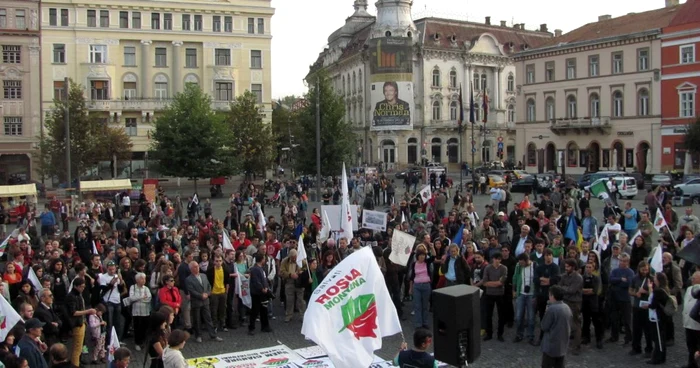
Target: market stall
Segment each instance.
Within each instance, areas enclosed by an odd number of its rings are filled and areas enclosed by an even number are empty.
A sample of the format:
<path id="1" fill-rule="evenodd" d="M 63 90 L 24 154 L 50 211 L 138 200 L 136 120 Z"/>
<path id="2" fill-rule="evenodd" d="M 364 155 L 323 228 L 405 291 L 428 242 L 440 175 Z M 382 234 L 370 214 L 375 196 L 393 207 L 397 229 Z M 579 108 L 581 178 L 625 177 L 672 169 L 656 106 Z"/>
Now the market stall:
<path id="1" fill-rule="evenodd" d="M 24 215 L 28 210 L 27 206 L 23 206 L 21 201 L 17 199 L 21 197 L 26 197 L 27 203 L 28 206 L 36 205 L 37 201 L 37 195 L 36 184 L 30 184 L 10 185 L 0 186 L 0 199 L 7 210 L 8 208 L 9 219 L 10 223 L 16 223 L 19 215 Z"/>
<path id="2" fill-rule="evenodd" d="M 140 194 L 138 190 L 134 192 L 132 184 L 130 179 L 112 179 L 110 180 L 84 181 L 80 181 L 79 186 L 79 190 L 83 197 L 96 200 L 114 202 L 117 194 L 123 192 L 127 192 L 132 199 L 134 198 L 138 199 Z M 136 201 L 132 201 L 132 207 L 138 203 Z"/>

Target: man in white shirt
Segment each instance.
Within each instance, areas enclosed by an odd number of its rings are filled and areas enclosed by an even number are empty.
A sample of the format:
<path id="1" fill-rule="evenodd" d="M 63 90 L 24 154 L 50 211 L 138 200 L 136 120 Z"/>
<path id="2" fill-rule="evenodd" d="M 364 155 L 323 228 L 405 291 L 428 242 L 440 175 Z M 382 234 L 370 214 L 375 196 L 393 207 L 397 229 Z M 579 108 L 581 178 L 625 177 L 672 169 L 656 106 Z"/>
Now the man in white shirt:
<path id="1" fill-rule="evenodd" d="M 106 331 L 110 331 L 114 325 L 118 337 L 123 337 L 123 318 L 121 314 L 121 298 L 120 291 L 123 281 L 117 271 L 117 267 L 115 261 L 109 261 L 107 264 L 107 273 L 100 274 L 98 278 L 102 300 L 107 309 L 107 327 Z M 109 343 L 110 334 L 106 334 L 108 338 L 107 343 Z"/>
<path id="2" fill-rule="evenodd" d="M 696 271 L 691 278 L 691 286 L 687 288 L 684 298 L 683 315 L 683 325 L 685 329 L 688 352 L 688 363 L 687 367 L 697 367 L 694 356 L 697 351 L 700 351 L 700 323 L 694 320 L 690 316 L 690 312 L 698 301 L 693 294 L 697 297 L 700 292 L 700 271 Z"/>

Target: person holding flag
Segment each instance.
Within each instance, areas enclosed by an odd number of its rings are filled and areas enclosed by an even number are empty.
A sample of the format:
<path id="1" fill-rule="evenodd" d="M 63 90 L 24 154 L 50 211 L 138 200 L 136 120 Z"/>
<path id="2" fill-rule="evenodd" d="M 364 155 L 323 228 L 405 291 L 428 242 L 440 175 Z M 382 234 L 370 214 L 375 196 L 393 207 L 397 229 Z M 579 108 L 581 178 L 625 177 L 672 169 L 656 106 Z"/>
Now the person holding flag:
<path id="1" fill-rule="evenodd" d="M 285 322 L 289 323 L 292 319 L 295 307 L 299 310 L 300 314 L 304 314 L 305 308 L 303 294 L 305 285 L 301 285 L 300 276 L 303 272 L 303 267 L 298 265 L 305 259 L 300 259 L 297 249 L 292 249 L 286 258 L 284 258 L 280 264 L 280 275 L 282 279 L 285 295 Z M 303 243 L 298 245 L 303 248 Z"/>

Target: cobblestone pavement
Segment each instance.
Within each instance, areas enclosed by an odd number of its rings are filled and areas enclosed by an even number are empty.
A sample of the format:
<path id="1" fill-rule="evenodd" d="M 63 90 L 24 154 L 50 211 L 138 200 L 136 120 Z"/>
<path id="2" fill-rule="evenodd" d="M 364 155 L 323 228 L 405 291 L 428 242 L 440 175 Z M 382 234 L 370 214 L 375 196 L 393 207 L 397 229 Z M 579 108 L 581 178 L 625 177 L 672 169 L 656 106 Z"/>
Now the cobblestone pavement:
<path id="1" fill-rule="evenodd" d="M 315 345 L 312 341 L 306 341 L 301 333 L 302 322 L 298 319 L 286 324 L 283 320 L 283 311 L 279 304 L 275 304 L 276 320 L 271 320 L 272 333 L 258 333 L 253 337 L 246 335 L 246 327 L 218 334 L 225 340 L 221 342 L 206 341 L 198 344 L 191 338 L 184 350 L 184 356 L 191 358 L 268 347 L 282 343 L 294 349 Z M 539 367 L 541 356 L 538 348 L 530 346 L 526 342 L 512 343 L 515 333 L 514 329 L 506 329 L 505 342 L 499 342 L 495 339 L 487 342 L 482 342 L 480 358 L 470 366 L 477 367 L 497 367 L 501 368 L 512 367 Z M 567 367 L 635 367 L 646 366 L 644 356 L 627 356 L 632 347 L 607 342 L 602 350 L 595 349 L 595 344 L 584 348 L 579 356 L 567 355 Z M 680 367 L 686 364 L 685 332 L 684 332 L 679 312 L 675 319 L 676 344 L 668 349 L 666 367 Z M 382 349 L 375 353 L 383 358 L 390 359 L 396 354 L 401 343 L 401 335 L 384 338 Z M 402 322 L 404 335 L 408 344 L 412 344 L 413 327 L 410 320 L 411 302 L 406 302 L 403 307 L 408 320 Z M 217 198 L 212 201 L 215 215 L 222 217 L 228 206 L 228 198 Z M 143 360 L 143 352 L 134 352 L 133 340 L 129 339 L 126 343 L 133 353 L 132 366 L 141 367 Z M 178 193 L 186 197 L 193 191 L 185 185 L 179 188 L 166 187 L 167 194 L 173 196 Z M 489 196 L 477 196 L 475 200 L 478 212 L 483 213 L 485 205 L 490 202 Z M 594 215 L 600 219 L 602 215 L 602 203 L 593 199 L 592 204 Z M 636 208 L 644 208 L 642 201 L 646 192 L 641 191 L 632 202 Z M 279 219 L 280 209 L 267 207 L 264 212 L 268 216 L 273 215 Z M 233 186 L 229 184 L 224 189 L 224 195 L 228 197 Z M 513 193 L 514 200 L 518 201 L 522 200 L 522 194 Z M 309 203 L 309 210 L 319 207 L 319 203 Z M 403 194 L 403 188 L 399 188 L 396 195 L 398 199 Z M 205 192 L 207 188 L 200 185 L 200 192 Z M 697 214 L 698 208 L 696 204 L 695 209 Z"/>

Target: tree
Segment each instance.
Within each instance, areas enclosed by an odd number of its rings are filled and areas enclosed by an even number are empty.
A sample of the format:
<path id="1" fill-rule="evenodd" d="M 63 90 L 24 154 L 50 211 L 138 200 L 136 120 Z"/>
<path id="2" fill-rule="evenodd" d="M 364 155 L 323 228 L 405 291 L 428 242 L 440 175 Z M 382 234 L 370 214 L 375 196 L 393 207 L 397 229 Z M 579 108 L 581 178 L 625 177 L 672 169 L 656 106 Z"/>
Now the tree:
<path id="1" fill-rule="evenodd" d="M 686 151 L 684 173 L 688 174 L 692 167 L 692 155 L 697 155 L 700 151 L 700 117 L 694 123 L 690 123 L 686 128 L 686 131 L 684 137 L 684 147 Z"/>
<path id="2" fill-rule="evenodd" d="M 320 90 L 320 109 L 321 165 L 321 175 L 326 176 L 332 176 L 339 175 L 342 169 L 343 162 L 350 163 L 355 147 L 355 135 L 352 130 L 351 124 L 344 119 L 345 107 L 342 97 L 336 94 L 331 86 L 331 81 L 324 75 L 318 75 L 318 84 L 311 85 L 306 97 L 308 104 L 293 115 L 295 129 L 294 133 L 299 145 L 294 153 L 297 171 L 302 174 L 316 174 L 316 102 Z"/>
<path id="3" fill-rule="evenodd" d="M 240 165 L 239 169 L 241 169 L 247 176 L 265 169 L 269 167 L 274 157 L 275 149 L 273 145 L 274 139 L 270 125 L 264 123 L 260 114 L 257 101 L 257 95 L 247 90 L 243 95 L 238 96 L 231 105 L 230 110 L 224 117 L 227 126 L 233 134 L 229 139 L 228 145 L 235 148 L 236 153 L 236 157 Z"/>
<path id="4" fill-rule="evenodd" d="M 195 193 L 197 190 L 197 179 L 234 175 L 236 168 L 233 151 L 226 143 L 230 141 L 230 132 L 222 118 L 211 109 L 211 97 L 204 94 L 196 84 L 188 84 L 183 92 L 176 95 L 173 101 L 154 122 L 154 128 L 151 134 L 152 142 L 151 151 L 152 157 L 158 160 L 161 173 L 169 176 L 193 178 L 195 182 Z"/>
<path id="5" fill-rule="evenodd" d="M 44 136 L 40 137 L 40 170 L 44 176 L 57 176 L 60 182 L 67 181 L 66 141 L 64 115 L 67 106 L 69 111 L 71 166 L 71 173 L 74 178 L 78 178 L 101 161 L 111 161 L 114 155 L 122 159 L 130 159 L 132 143 L 122 128 L 112 127 L 106 124 L 95 114 L 91 114 L 86 106 L 83 86 L 69 81 L 69 91 L 67 100 L 54 100 L 54 105 L 45 121 L 45 129 Z"/>

